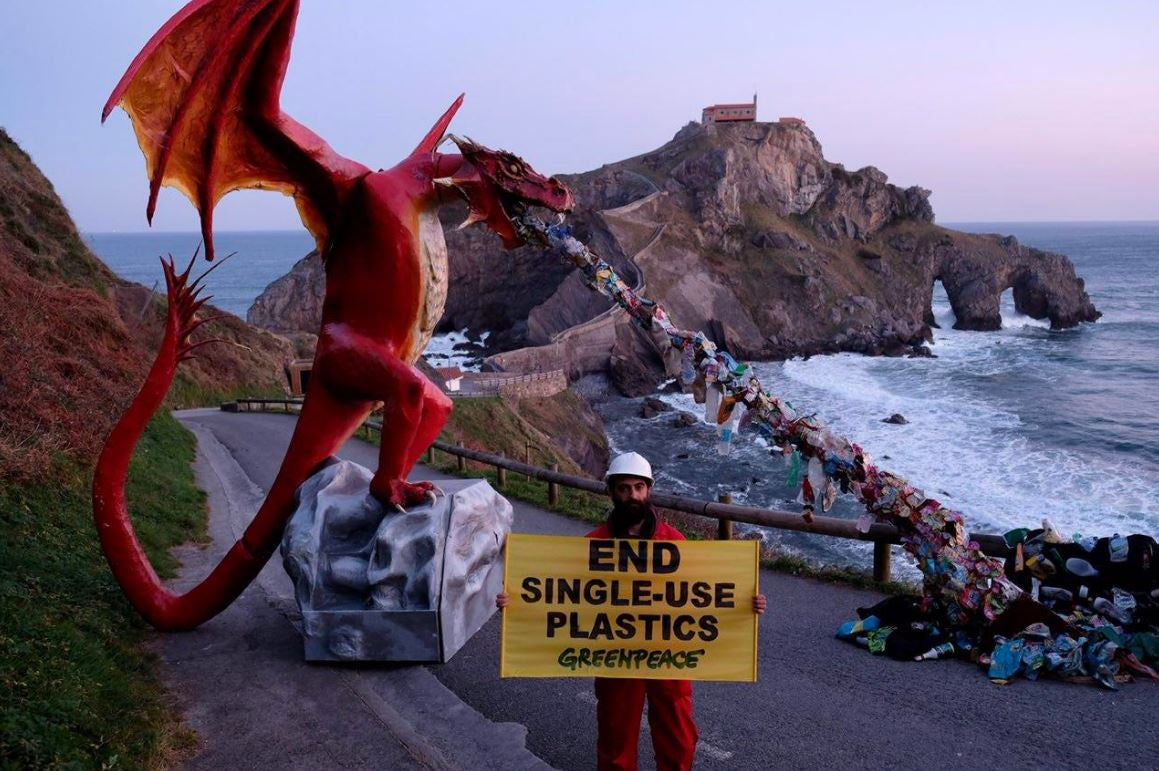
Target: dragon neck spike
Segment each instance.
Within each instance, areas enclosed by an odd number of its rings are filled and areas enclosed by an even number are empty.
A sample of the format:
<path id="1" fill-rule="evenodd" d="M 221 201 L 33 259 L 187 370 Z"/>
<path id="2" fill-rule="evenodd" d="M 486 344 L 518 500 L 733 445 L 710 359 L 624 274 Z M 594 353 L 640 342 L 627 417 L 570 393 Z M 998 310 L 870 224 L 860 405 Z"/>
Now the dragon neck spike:
<path id="1" fill-rule="evenodd" d="M 433 153 L 440 144 L 445 132 L 461 105 L 465 97 L 465 92 L 460 94 L 457 98 L 438 120 L 415 149 L 412 155 Z"/>

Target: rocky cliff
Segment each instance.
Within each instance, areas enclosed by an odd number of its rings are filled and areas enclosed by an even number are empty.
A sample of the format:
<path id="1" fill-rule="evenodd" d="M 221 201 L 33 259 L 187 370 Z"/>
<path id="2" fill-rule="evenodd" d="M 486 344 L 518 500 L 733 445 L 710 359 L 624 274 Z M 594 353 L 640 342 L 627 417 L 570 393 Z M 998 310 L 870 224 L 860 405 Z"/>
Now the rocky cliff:
<path id="1" fill-rule="evenodd" d="M 0 128 L 0 362 L 0 478 L 35 478 L 52 460 L 62 457 L 90 463 L 111 427 L 141 383 L 162 336 L 166 300 L 145 287 L 120 280 L 87 249 L 52 186 L 23 151 Z M 224 338 L 227 342 L 201 348 L 197 358 L 181 366 L 169 403 L 186 407 L 232 391 L 274 392 L 284 388 L 283 362 L 293 354 L 284 340 L 228 316 L 198 335 Z"/>
<path id="2" fill-rule="evenodd" d="M 670 142 L 652 152 L 564 179 L 577 194 L 577 210 L 569 219 L 577 236 L 609 261 L 630 283 L 646 285 L 646 294 L 662 302 L 681 327 L 713 329 L 717 339 L 740 357 L 766 359 L 844 350 L 876 354 L 920 353 L 930 336 L 932 288 L 942 281 L 957 317 L 957 328 L 983 330 L 1000 327 L 999 299 L 1011 287 L 1018 310 L 1062 328 L 1099 318 L 1067 258 L 1020 246 L 1015 239 L 959 233 L 936 226 L 927 189 L 895 187 L 873 166 L 852 172 L 824 158 L 820 144 L 808 127 L 778 123 L 687 125 Z M 576 272 L 557 258 L 526 248 L 504 253 L 496 238 L 479 228 L 448 232 L 452 282 L 442 327 L 494 331 L 491 342 L 508 351 L 492 362 L 512 370 L 564 366 L 574 375 L 608 369 L 621 390 L 632 393 L 652 390 L 663 350 L 618 315 L 608 330 L 595 322 L 561 340 L 559 334 L 608 310 L 609 302 L 583 287 Z M 265 306 L 290 305 L 279 293 L 298 292 L 305 274 L 258 301 Z M 315 331 L 318 319 L 311 317 L 297 328 Z"/>

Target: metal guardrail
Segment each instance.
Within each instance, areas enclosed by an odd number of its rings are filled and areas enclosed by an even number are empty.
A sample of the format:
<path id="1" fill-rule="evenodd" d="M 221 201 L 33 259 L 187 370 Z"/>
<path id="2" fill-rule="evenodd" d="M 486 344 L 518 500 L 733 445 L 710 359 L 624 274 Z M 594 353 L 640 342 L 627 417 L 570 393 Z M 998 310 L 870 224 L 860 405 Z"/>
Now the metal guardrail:
<path id="1" fill-rule="evenodd" d="M 811 522 L 806 522 L 800 513 L 733 504 L 727 494 L 721 496 L 722 500 L 716 502 L 656 492 L 650 498 L 656 506 L 718 520 L 718 539 L 727 540 L 732 538 L 732 523 L 739 522 L 764 527 L 874 543 L 873 577 L 877 581 L 886 582 L 891 579 L 892 545 L 900 543 L 900 533 L 894 526 L 875 522 L 865 534 L 859 530 L 855 521 L 816 515 Z M 549 503 L 559 503 L 561 486 L 603 495 L 608 489 L 603 481 L 562 473 L 556 468 L 549 469 L 535 466 L 498 455 L 436 441 L 427 451 L 427 462 L 433 462 L 435 449 L 457 457 L 460 471 L 466 471 L 465 461 L 470 460 L 495 467 L 500 487 L 504 487 L 507 470 L 548 483 Z M 984 553 L 990 556 L 1005 557 L 1011 552 L 1001 536 L 981 533 L 970 533 L 969 538 L 979 543 Z M 244 403 L 249 409 L 254 405 L 282 405 L 287 412 L 302 404 L 300 400 L 254 399 L 240 399 L 232 411 L 257 411 L 238 408 Z M 362 427 L 368 432 L 382 430 L 381 421 L 367 420 Z"/>

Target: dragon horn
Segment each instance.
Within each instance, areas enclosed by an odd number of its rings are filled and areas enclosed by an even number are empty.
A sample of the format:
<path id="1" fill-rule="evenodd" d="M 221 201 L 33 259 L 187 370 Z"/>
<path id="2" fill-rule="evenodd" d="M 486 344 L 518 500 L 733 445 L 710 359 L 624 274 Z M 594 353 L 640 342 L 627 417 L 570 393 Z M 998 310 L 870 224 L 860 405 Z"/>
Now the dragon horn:
<path id="1" fill-rule="evenodd" d="M 434 152 L 441 143 L 445 132 L 461 105 L 465 97 L 463 92 L 442 115 L 412 153 L 414 155 Z"/>

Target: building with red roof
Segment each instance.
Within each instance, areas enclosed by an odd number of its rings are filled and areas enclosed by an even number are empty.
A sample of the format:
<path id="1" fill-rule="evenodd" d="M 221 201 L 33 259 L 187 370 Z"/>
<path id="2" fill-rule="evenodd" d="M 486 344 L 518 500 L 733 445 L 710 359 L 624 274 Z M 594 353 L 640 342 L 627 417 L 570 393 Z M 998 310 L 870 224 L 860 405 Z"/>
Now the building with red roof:
<path id="1" fill-rule="evenodd" d="M 702 112 L 702 124 L 725 122 L 752 122 L 756 120 L 757 102 L 757 96 L 754 92 L 754 97 L 752 103 L 723 104 L 712 105 L 704 108 Z"/>

